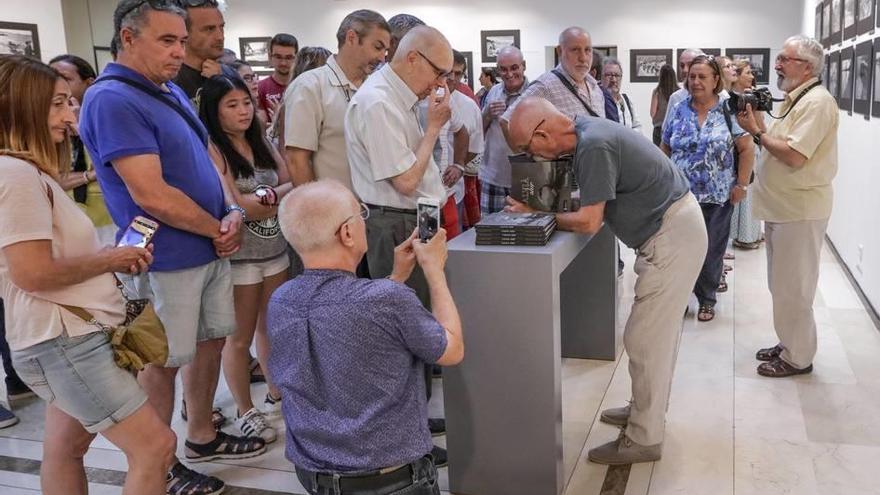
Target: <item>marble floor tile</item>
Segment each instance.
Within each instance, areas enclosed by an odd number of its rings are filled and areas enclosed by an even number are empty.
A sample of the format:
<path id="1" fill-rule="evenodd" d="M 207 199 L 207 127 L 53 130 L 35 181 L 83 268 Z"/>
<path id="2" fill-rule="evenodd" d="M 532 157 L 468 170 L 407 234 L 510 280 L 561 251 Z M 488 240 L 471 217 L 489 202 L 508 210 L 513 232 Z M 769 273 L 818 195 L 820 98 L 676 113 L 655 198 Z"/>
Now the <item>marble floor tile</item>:
<path id="1" fill-rule="evenodd" d="M 880 384 L 858 384 L 852 385 L 797 382 L 808 439 L 813 442 L 821 443 L 846 444 L 880 447 L 880 429 L 877 422 L 880 417 Z"/>
<path id="2" fill-rule="evenodd" d="M 792 381 L 736 377 L 735 381 L 734 428 L 738 436 L 785 440 L 807 443 L 808 439 L 797 384 Z"/>
<path id="3" fill-rule="evenodd" d="M 735 462 L 734 475 L 737 495 L 827 495 L 818 489 L 812 463 L 813 455 L 809 444 L 783 440 L 737 435 L 735 446 Z"/>
<path id="4" fill-rule="evenodd" d="M 880 492 L 880 447 L 871 447 L 855 445 L 846 445 L 824 444 L 819 443 L 812 446 L 813 454 L 813 467 L 819 492 L 824 494 L 875 495 Z"/>

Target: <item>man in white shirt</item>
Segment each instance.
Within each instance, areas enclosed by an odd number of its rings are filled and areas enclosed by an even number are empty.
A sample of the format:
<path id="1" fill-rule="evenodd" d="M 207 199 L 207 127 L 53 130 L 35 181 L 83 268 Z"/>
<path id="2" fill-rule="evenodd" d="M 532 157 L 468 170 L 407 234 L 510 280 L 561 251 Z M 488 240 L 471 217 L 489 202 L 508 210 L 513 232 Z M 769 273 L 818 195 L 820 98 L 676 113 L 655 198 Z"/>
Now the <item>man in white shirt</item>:
<path id="1" fill-rule="evenodd" d="M 687 81 L 691 63 L 693 59 L 704 54 L 701 49 L 690 48 L 683 51 L 679 56 L 678 65 L 679 69 L 678 74 L 679 81 L 682 82 L 682 87 L 670 95 L 668 102 L 666 114 L 662 126 L 664 131 L 674 113 L 673 110 L 675 106 L 686 98 L 689 94 L 687 87 Z"/>
<path id="2" fill-rule="evenodd" d="M 640 131 L 641 127 L 636 111 L 632 102 L 626 94 L 621 92 L 621 86 L 623 75 L 623 71 L 619 60 L 613 57 L 607 57 L 602 61 L 601 76 L 602 86 L 609 91 L 618 109 L 619 122 L 629 128 Z"/>
<path id="3" fill-rule="evenodd" d="M 351 174 L 345 147 L 344 121 L 349 102 L 363 82 L 384 61 L 385 53 L 390 44 L 390 29 L 382 15 L 370 10 L 357 10 L 345 16 L 337 32 L 338 53 L 328 59 L 326 65 L 301 74 L 288 88 L 284 97 L 285 117 L 285 161 L 294 185 L 300 185 L 313 180 L 326 178 L 335 179 L 351 190 Z"/>

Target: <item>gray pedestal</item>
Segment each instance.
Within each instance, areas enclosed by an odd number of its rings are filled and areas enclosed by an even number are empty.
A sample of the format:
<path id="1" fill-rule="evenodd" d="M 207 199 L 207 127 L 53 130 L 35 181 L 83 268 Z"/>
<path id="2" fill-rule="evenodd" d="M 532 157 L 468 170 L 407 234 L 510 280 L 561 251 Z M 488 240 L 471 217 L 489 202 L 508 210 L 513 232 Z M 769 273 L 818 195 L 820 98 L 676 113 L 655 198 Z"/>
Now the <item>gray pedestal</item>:
<path id="1" fill-rule="evenodd" d="M 444 369 L 444 400 L 447 425 L 450 491 L 461 495 L 561 495 L 569 473 L 563 473 L 561 385 L 561 357 L 614 359 L 617 345 L 615 338 L 616 298 L 616 240 L 606 227 L 593 237 L 558 231 L 545 247 L 499 246 L 476 246 L 473 229 L 450 241 L 448 269 L 450 287 L 462 317 L 466 356 L 459 366 Z"/>

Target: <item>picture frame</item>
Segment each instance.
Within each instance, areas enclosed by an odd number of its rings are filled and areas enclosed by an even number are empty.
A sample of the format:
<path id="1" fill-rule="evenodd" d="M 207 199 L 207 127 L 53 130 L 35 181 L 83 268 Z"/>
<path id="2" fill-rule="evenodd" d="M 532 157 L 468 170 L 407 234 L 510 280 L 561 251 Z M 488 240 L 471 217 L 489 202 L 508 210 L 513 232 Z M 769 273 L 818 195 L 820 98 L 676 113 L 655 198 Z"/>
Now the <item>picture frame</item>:
<path id="1" fill-rule="evenodd" d="M 748 59 L 751 63 L 752 71 L 755 77 L 755 83 L 764 85 L 769 84 L 770 71 L 771 67 L 770 52 L 770 48 L 726 48 L 725 55 L 732 59 Z"/>
<path id="2" fill-rule="evenodd" d="M 826 54 L 824 60 L 823 70 L 821 76 L 821 83 L 824 88 L 829 89 L 829 84 L 830 80 L 829 76 L 830 70 L 830 54 Z"/>
<path id="3" fill-rule="evenodd" d="M 849 46 L 840 51 L 840 84 L 838 104 L 840 109 L 852 114 L 853 102 L 853 94 L 854 82 L 853 73 L 854 51 L 853 47 Z"/>
<path id="4" fill-rule="evenodd" d="M 839 104 L 840 92 L 840 51 L 834 51 L 829 56 L 829 61 L 828 76 L 829 80 L 828 85 L 828 89 L 831 94 Z"/>
<path id="5" fill-rule="evenodd" d="M 709 55 L 717 57 L 722 55 L 722 48 L 699 48 L 707 55 Z M 681 54 L 688 48 L 677 48 L 676 51 L 676 56 L 675 60 L 676 62 L 681 59 Z"/>
<path id="6" fill-rule="evenodd" d="M 821 2 L 816 5 L 815 10 L 814 34 L 814 38 L 818 41 L 824 45 L 823 32 L 823 26 L 824 2 Z"/>
<path id="7" fill-rule="evenodd" d="M 875 26 L 876 8 L 876 0 L 856 0 L 857 34 L 865 34 L 874 31 Z"/>
<path id="8" fill-rule="evenodd" d="M 842 42 L 842 34 L 843 0 L 832 0 L 831 12 L 830 35 L 830 45 L 839 44 Z"/>
<path id="9" fill-rule="evenodd" d="M 497 52 L 506 46 L 512 45 L 521 48 L 520 37 L 520 30 L 482 30 L 480 35 L 481 57 L 483 63 L 493 63 L 497 62 Z"/>
<path id="10" fill-rule="evenodd" d="M 871 111 L 871 92 L 873 69 L 873 40 L 867 40 L 857 45 L 855 49 L 855 56 L 853 64 L 853 81 L 854 85 L 853 94 L 853 106 L 854 112 L 869 118 Z"/>
<path id="11" fill-rule="evenodd" d="M 822 23 L 821 36 L 820 40 L 823 46 L 830 47 L 831 43 L 831 0 L 824 0 L 820 5 L 822 9 Z"/>
<path id="12" fill-rule="evenodd" d="M 103 71 L 107 64 L 111 63 L 113 60 L 111 50 L 109 46 L 93 46 L 93 51 L 95 64 L 94 67 L 99 76 Z"/>
<path id="13" fill-rule="evenodd" d="M 660 68 L 665 64 L 673 65 L 673 49 L 634 49 L 630 51 L 630 83 L 649 82 L 657 82 L 659 79 Z"/>
<path id="14" fill-rule="evenodd" d="M 852 38 L 857 35 L 858 29 L 856 14 L 856 3 L 860 0 L 843 0 L 843 14 L 842 18 L 843 32 L 843 38 L 844 40 Z"/>
<path id="15" fill-rule="evenodd" d="M 0 54 L 17 55 L 24 55 L 37 59 L 41 59 L 41 53 L 39 39 L 38 25 L 36 24 L 0 21 Z"/>
<path id="16" fill-rule="evenodd" d="M 465 66 L 465 78 L 463 82 L 469 86 L 472 91 L 476 90 L 475 89 L 474 69 L 473 60 L 473 51 L 463 51 L 462 54 L 466 59 Z"/>
<path id="17" fill-rule="evenodd" d="M 611 57 L 618 58 L 618 47 L 614 45 L 593 46 L 593 50 L 602 53 L 603 57 Z M 559 64 L 559 54 L 556 50 L 556 46 L 545 47 L 545 53 L 548 57 L 552 56 L 552 65 L 546 69 L 549 70 L 555 67 Z"/>
<path id="18" fill-rule="evenodd" d="M 272 38 L 267 36 L 262 37 L 243 37 L 239 38 L 239 53 L 242 60 L 253 67 L 269 67 L 269 44 Z"/>
<path id="19" fill-rule="evenodd" d="M 880 118 L 880 37 L 874 39 L 873 44 L 873 79 L 872 116 Z"/>

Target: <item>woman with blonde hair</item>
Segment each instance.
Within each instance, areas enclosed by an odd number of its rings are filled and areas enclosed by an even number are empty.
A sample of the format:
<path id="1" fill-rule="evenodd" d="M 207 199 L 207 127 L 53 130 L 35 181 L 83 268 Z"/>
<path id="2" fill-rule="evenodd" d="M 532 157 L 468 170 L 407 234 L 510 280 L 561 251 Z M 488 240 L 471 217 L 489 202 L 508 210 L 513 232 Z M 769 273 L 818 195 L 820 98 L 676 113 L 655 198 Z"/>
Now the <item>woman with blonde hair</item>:
<path id="1" fill-rule="evenodd" d="M 36 60 L 20 56 L 0 55 L 0 184 L 0 294 L 5 302 L 8 320 L 7 336 L 14 364 L 24 382 L 47 402 L 40 486 L 45 494 L 82 494 L 89 491 L 82 458 L 98 432 L 123 451 L 129 461 L 124 494 L 164 494 L 167 468 L 171 464 L 176 444 L 175 435 L 159 417 L 132 374 L 115 365 L 109 337 L 101 328 L 70 313 L 59 305 L 79 307 L 91 313 L 99 323 L 114 326 L 125 320 L 125 304 L 112 272 L 141 273 L 152 263 L 151 247 L 100 247 L 93 223 L 57 183 L 70 164 L 69 128 L 75 124 L 69 84 L 58 71 Z"/>
<path id="2" fill-rule="evenodd" d="M 733 246 L 740 249 L 756 249 L 760 247 L 763 237 L 761 221 L 754 218 L 752 214 L 752 203 L 751 198 L 748 194 L 745 199 L 734 207 L 730 236 L 733 240 Z M 753 88 L 755 80 L 750 61 L 746 59 L 738 59 L 733 62 L 736 68 L 737 78 L 731 88 L 731 92 L 740 93 Z M 764 118 L 764 112 L 755 111 L 755 118 L 762 122 Z M 760 147 L 755 146 L 756 164 L 761 151 Z"/>

